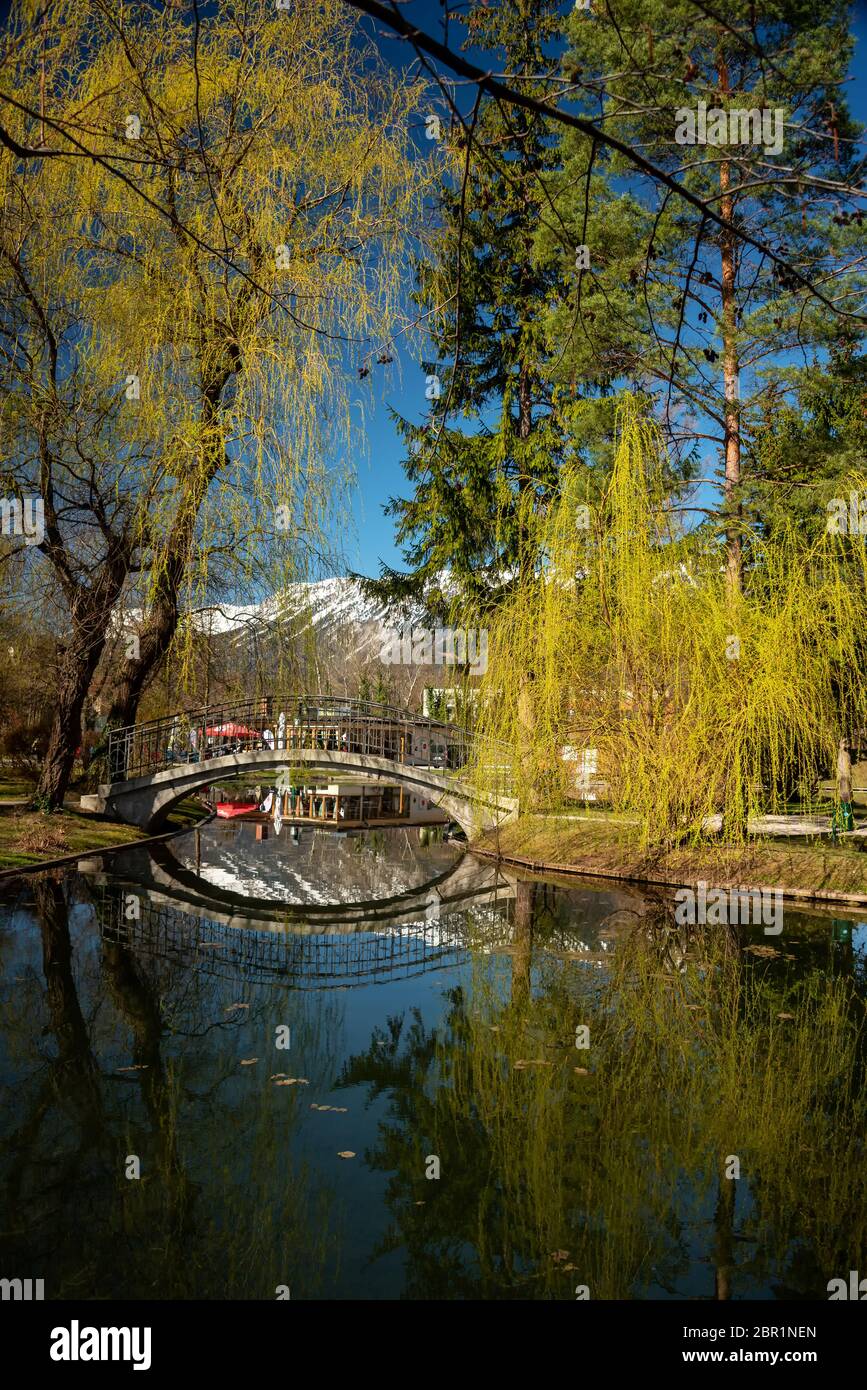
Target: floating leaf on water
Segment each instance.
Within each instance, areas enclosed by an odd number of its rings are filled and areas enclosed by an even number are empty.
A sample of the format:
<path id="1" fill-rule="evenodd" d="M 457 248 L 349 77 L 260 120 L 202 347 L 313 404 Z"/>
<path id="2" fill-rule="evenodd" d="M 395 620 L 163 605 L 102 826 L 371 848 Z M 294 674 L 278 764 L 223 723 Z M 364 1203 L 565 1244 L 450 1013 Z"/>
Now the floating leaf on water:
<path id="1" fill-rule="evenodd" d="M 223 1012 L 229 1012 L 235 1010 L 242 1010 L 249 1009 L 249 1004 L 241 1002 L 237 1002 L 228 1006 L 227 1005 Z"/>
<path id="2" fill-rule="evenodd" d="M 243 1066 L 248 1066 L 254 1064 L 259 1060 L 258 1057 L 252 1057 L 254 1058 L 242 1059 L 240 1063 Z"/>
<path id="3" fill-rule="evenodd" d="M 354 1151 L 350 1151 L 339 1151 L 337 1156 L 343 1159 L 353 1159 L 356 1155 Z"/>
<path id="4" fill-rule="evenodd" d="M 150 1064 L 137 1064 L 117 1068 L 116 1067 L 116 1072 L 131 1072 L 139 1070 L 148 1069 Z"/>
<path id="5" fill-rule="evenodd" d="M 287 1075 L 284 1073 L 277 1073 L 271 1075 L 268 1079 L 275 1080 L 278 1078 L 284 1077 Z"/>

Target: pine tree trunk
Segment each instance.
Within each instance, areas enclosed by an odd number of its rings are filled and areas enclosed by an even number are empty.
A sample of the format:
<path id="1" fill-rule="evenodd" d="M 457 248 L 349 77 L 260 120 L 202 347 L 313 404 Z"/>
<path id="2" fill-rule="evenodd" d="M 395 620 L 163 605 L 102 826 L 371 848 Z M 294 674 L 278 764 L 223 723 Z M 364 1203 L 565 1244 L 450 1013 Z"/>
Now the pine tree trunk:
<path id="1" fill-rule="evenodd" d="M 721 292 L 723 357 L 724 413 L 724 498 L 727 523 L 726 532 L 726 580 L 731 593 L 740 593 L 742 581 L 742 548 L 740 526 L 741 509 L 738 493 L 741 477 L 741 452 L 736 300 L 736 238 L 733 232 L 720 231 L 721 261 Z M 734 200 L 730 193 L 731 167 L 727 159 L 720 163 L 720 215 L 729 222 L 733 219 Z M 718 72 L 721 93 L 726 94 L 730 88 L 725 60 L 719 59 Z"/>

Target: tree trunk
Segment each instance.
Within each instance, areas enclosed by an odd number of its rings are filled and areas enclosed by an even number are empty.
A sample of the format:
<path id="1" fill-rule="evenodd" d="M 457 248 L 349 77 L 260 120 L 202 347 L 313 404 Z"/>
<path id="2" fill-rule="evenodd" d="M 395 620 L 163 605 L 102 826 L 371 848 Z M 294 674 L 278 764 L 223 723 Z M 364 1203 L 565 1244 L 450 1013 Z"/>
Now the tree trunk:
<path id="1" fill-rule="evenodd" d="M 195 534 L 198 517 L 210 486 L 226 462 L 224 446 L 220 443 L 208 445 L 198 467 L 186 476 L 177 515 L 165 542 L 148 618 L 139 638 L 138 656 L 128 658 L 120 674 L 107 722 L 108 729 L 135 724 L 141 694 L 171 648 L 178 626 L 180 589 L 195 546 Z M 226 383 L 240 365 L 237 348 L 231 345 L 226 350 L 229 358 L 204 390 L 203 422 L 209 431 L 215 431 L 219 421 L 221 393 Z"/>
<path id="2" fill-rule="evenodd" d="M 182 498 L 178 517 L 168 537 L 147 621 L 139 636 L 138 655 L 127 659 L 119 676 L 107 721 L 108 729 L 135 724 L 141 695 L 168 652 L 176 634 L 179 618 L 179 593 L 194 546 L 197 517 L 216 468 L 210 468 L 195 475 L 187 485 Z"/>
<path id="3" fill-rule="evenodd" d="M 82 710 L 92 678 L 104 650 L 111 613 L 121 585 L 118 580 L 107 593 L 104 587 L 79 595 L 72 607 L 72 637 L 62 653 L 57 679 L 57 693 L 48 745 L 35 797 L 41 804 L 52 810 L 62 807 L 82 735 Z"/>
<path id="4" fill-rule="evenodd" d="M 726 580 L 731 593 L 740 593 L 742 581 L 742 547 L 740 527 L 741 509 L 739 494 L 741 475 L 741 451 L 736 299 L 736 238 L 734 233 L 723 230 L 720 234 L 724 405 L 724 495 L 726 522 Z M 730 193 L 731 167 L 727 160 L 722 160 L 720 166 L 720 215 L 729 222 L 734 218 L 734 199 Z M 718 68 L 720 91 L 725 95 L 729 90 L 728 73 L 724 59 L 720 58 Z"/>

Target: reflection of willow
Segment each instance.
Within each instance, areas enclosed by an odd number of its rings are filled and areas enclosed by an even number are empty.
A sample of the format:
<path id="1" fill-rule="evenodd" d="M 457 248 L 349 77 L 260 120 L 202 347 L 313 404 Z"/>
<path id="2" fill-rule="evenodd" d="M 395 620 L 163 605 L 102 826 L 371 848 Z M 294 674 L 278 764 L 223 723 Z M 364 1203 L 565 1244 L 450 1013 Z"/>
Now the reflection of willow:
<path id="1" fill-rule="evenodd" d="M 50 1297 L 274 1297 L 276 1286 L 288 1283 L 296 1295 L 316 1289 L 333 1235 L 327 1233 L 331 1196 L 324 1187 L 314 1192 L 305 1165 L 288 1157 L 303 1100 L 268 1085 L 267 1074 L 239 1077 L 238 1060 L 250 1047 L 239 1025 L 226 1022 L 224 985 L 188 981 L 186 972 L 168 969 L 152 979 L 135 953 L 115 943 L 103 943 L 101 979 L 95 976 L 86 955 L 75 981 L 65 893 L 57 881 L 36 880 L 33 891 L 42 934 L 46 1008 L 58 1056 L 18 1086 L 26 1119 L 4 1142 L 9 1208 L 23 1213 L 13 1237 L 20 1250 L 16 1267 L 44 1269 Z M 312 1074 L 331 1075 L 331 1041 L 337 1033 L 333 1009 L 323 1009 L 311 1024 L 299 999 L 292 1022 L 292 1052 Z M 259 1037 L 274 1037 L 276 1005 L 265 990 L 248 994 L 252 1004 L 243 1021 Z M 97 1060 L 100 1050 L 122 1048 L 128 1030 L 136 1072 L 122 1074 Z M 125 1157 L 133 1152 L 142 1158 L 141 1181 L 125 1179 Z M 32 1018 L 22 1018 L 9 1027 L 27 1042 L 34 1034 Z M 115 1005 L 118 1023 L 107 1020 L 101 1002 L 107 995 Z"/>
<path id="2" fill-rule="evenodd" d="M 40 1131 L 52 1128 L 64 1112 L 78 1124 L 80 1137 L 77 1150 L 66 1163 L 51 1162 L 52 1182 L 59 1177 L 60 1186 L 74 1180 L 87 1155 L 103 1146 L 103 1106 L 98 1071 L 72 973 L 72 952 L 65 899 L 60 883 L 40 875 L 33 881 L 32 889 L 41 931 L 42 956 L 48 1028 L 55 1040 L 57 1056 L 39 1069 L 40 1083 L 22 1125 L 4 1138 L 4 1148 L 11 1160 L 6 1173 L 8 1200 L 6 1208 L 22 1217 L 25 1206 L 37 1230 L 44 1215 L 31 1190 L 30 1149 L 40 1141 Z M 14 1031 L 11 1013 L 6 1018 L 7 1030 Z M 45 1141 L 49 1152 L 54 1141 L 51 1135 Z M 40 1232 L 39 1239 L 51 1240 Z"/>
<path id="3" fill-rule="evenodd" d="M 390 1032 L 348 1065 L 344 1081 L 390 1094 L 391 1108 L 370 1163 L 392 1174 L 387 1192 L 396 1223 L 383 1248 L 407 1247 L 407 1293 L 419 1297 L 573 1297 L 576 1284 L 587 1284 L 592 1298 L 640 1297 L 646 1291 L 723 1297 L 770 1284 L 783 1292 L 824 1298 L 827 1279 L 867 1258 L 867 1169 L 863 1155 L 867 1097 L 862 1088 L 863 1007 L 853 1012 L 851 983 L 813 972 L 799 979 L 786 956 L 745 956 L 732 934 L 701 927 L 675 942 L 662 920 L 637 926 L 613 958 L 609 975 L 535 956 L 531 989 L 526 932 L 539 926 L 519 903 L 510 973 L 495 958 L 476 958 L 471 991 L 452 990 L 441 1027 L 427 1032 L 418 1018 L 391 1020 Z M 698 1245 L 716 1268 L 716 1282 L 689 1269 Z M 728 1154 L 740 1159 L 740 1182 L 726 1180 L 722 1162 Z M 424 1180 L 427 1154 L 441 1158 L 441 1181 Z M 575 1049 L 576 1025 L 590 1026 L 590 1051 Z"/>
<path id="4" fill-rule="evenodd" d="M 107 988 L 119 1015 L 129 1027 L 133 1040 L 133 1063 L 140 1071 L 138 1080 L 154 1143 L 157 1187 L 165 1204 L 164 1218 L 161 1223 L 167 1243 L 173 1244 L 184 1234 L 191 1211 L 192 1193 L 178 1151 L 176 1119 L 177 1094 L 167 1076 L 161 1052 L 163 1021 L 161 1011 L 153 990 L 141 971 L 133 953 L 123 946 L 110 941 L 103 943 L 102 966 Z M 126 1193 L 134 1199 L 137 1194 L 128 1184 Z"/>

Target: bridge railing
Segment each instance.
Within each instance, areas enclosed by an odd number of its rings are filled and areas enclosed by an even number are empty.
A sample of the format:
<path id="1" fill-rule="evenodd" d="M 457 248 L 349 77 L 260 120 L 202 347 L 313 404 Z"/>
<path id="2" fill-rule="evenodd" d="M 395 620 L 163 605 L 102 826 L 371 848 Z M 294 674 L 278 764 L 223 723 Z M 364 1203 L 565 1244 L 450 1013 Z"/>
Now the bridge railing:
<path id="1" fill-rule="evenodd" d="M 111 731 L 108 748 L 109 778 L 114 783 L 230 754 L 260 749 L 285 750 L 287 764 L 291 764 L 293 750 L 310 749 L 374 756 L 412 765 L 447 770 L 463 768 L 471 756 L 472 736 L 465 729 L 392 706 L 336 696 L 290 695 L 261 697 L 209 705 Z"/>

